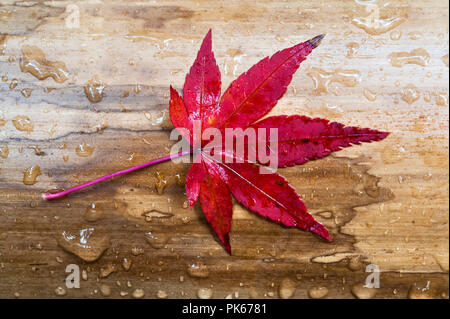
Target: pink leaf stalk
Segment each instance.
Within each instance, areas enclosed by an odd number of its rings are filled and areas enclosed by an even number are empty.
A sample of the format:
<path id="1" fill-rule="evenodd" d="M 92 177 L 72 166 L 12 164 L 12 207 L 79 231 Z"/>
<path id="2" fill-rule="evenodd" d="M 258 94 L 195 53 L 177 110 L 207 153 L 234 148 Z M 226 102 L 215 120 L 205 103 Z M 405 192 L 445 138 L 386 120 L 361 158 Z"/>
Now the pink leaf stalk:
<path id="1" fill-rule="evenodd" d="M 76 186 L 60 192 L 54 193 L 46 193 L 42 194 L 43 199 L 48 200 L 64 197 L 64 196 L 73 192 L 79 190 L 111 178 L 129 173 L 143 168 L 179 157 L 187 155 L 192 154 L 193 150 L 190 151 L 182 152 L 157 159 L 143 164 L 107 175 L 88 182 L 84 184 Z"/>

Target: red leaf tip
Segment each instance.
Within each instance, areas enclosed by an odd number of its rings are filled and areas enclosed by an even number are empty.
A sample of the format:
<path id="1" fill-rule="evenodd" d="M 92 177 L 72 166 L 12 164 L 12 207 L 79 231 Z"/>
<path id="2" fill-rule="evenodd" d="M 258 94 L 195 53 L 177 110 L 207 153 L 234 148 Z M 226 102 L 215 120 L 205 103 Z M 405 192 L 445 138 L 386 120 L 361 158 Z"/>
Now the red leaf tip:
<path id="1" fill-rule="evenodd" d="M 202 52 L 202 50 L 206 52 L 212 51 L 212 30 L 210 29 L 205 36 L 202 43 L 199 53 L 199 55 L 201 50 Z"/>
<path id="2" fill-rule="evenodd" d="M 230 255 L 232 255 L 230 241 L 229 233 L 228 233 L 226 234 L 225 234 L 222 242 L 225 249 L 229 254 Z"/>
<path id="3" fill-rule="evenodd" d="M 390 135 L 392 133 L 388 132 L 380 131 L 376 130 L 373 130 L 373 131 L 375 135 L 374 139 L 372 140 L 375 141 L 380 141 L 384 139 Z"/>
<path id="4" fill-rule="evenodd" d="M 325 36 L 325 34 L 320 34 L 322 35 L 319 35 L 307 41 L 307 43 L 308 43 L 314 47 L 315 49 L 319 44 L 320 46 L 320 44 L 322 40 Z"/>
<path id="5" fill-rule="evenodd" d="M 179 97 L 178 91 L 170 85 L 170 98 L 171 100 L 175 98 Z"/>
<path id="6" fill-rule="evenodd" d="M 323 226 L 320 222 L 319 224 L 318 222 L 311 227 L 310 227 L 309 231 L 316 234 L 325 239 L 328 241 L 331 241 L 331 238 L 328 231 L 325 226 Z"/>

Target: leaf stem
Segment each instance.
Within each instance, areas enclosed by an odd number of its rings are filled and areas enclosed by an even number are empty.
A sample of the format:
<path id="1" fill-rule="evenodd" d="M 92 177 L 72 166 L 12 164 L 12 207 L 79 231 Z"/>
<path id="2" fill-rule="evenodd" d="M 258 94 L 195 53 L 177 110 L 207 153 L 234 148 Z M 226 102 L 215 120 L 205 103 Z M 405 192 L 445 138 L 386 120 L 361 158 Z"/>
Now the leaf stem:
<path id="1" fill-rule="evenodd" d="M 42 194 L 43 199 L 48 200 L 60 198 L 68 194 L 95 184 L 100 182 L 114 177 L 132 172 L 146 167 L 166 161 L 179 157 L 194 153 L 192 149 L 189 151 L 181 152 L 154 160 L 143 164 L 137 165 L 137 166 L 120 171 L 101 177 L 80 185 L 62 191 L 57 193 L 46 193 Z"/>

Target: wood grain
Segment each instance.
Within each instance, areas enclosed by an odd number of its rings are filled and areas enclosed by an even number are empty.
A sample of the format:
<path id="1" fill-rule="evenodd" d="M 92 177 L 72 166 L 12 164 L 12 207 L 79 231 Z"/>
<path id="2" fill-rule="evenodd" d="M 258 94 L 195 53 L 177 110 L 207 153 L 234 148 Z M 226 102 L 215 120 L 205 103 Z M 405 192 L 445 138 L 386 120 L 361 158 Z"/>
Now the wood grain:
<path id="1" fill-rule="evenodd" d="M 394 298 L 419 297 L 448 298 L 449 273 L 448 56 L 448 1 L 388 1 L 369 6 L 360 1 L 155 1 L 144 2 L 126 1 L 0 1 L 0 251 L 0 298 L 73 297 L 109 297 L 132 298 L 135 289 L 143 289 L 146 298 L 197 298 L 199 288 L 211 288 L 215 298 L 279 297 L 306 298 L 318 295 L 316 288 L 327 287 L 325 298 L 351 298 L 356 297 Z M 234 255 L 229 257 L 214 237 L 198 206 L 193 211 L 183 208 L 185 198 L 182 180 L 190 165 L 166 163 L 108 181 L 60 200 L 45 203 L 39 195 L 46 190 L 64 188 L 168 154 L 172 127 L 167 113 L 169 84 L 180 90 L 205 33 L 213 29 L 213 48 L 222 73 L 223 88 L 262 57 L 325 32 L 327 36 L 295 75 L 287 93 L 270 114 L 303 114 L 393 132 L 385 141 L 348 148 L 330 157 L 280 171 L 303 197 L 312 214 L 330 229 L 333 240 L 330 244 L 308 233 L 282 227 L 262 219 L 235 204 L 231 238 Z M 88 228 L 109 242 L 107 250 L 95 262 L 88 262 L 60 247 L 63 232 L 76 232 Z M 87 274 L 79 289 L 65 289 L 66 265 L 77 264 Z M 380 288 L 366 291 L 357 288 L 366 280 L 365 266 L 375 264 L 380 268 Z M 41 172 L 33 185 L 24 185 L 24 171 L 37 164 Z M 98 103 L 91 103 L 85 92 L 88 84 L 102 94 Z M 79 28 L 69 28 L 71 11 L 79 8 Z M 85 218 L 93 202 L 99 219 Z M 57 83 L 55 76 L 67 71 L 67 80 Z M 23 56 L 25 46 L 32 47 L 31 57 Z M 123 267 L 123 258 L 131 262 L 130 270 Z"/>

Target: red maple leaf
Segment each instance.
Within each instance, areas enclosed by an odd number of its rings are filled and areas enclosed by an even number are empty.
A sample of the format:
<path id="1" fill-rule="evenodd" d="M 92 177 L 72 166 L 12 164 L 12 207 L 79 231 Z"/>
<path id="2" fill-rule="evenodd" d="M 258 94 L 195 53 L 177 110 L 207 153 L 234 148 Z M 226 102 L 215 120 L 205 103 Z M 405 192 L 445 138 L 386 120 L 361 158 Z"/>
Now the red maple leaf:
<path id="1" fill-rule="evenodd" d="M 278 167 L 283 167 L 302 164 L 310 160 L 321 158 L 344 147 L 367 142 L 382 140 L 389 134 L 367 128 L 347 127 L 342 124 L 318 118 L 313 119 L 305 116 L 272 116 L 256 122 L 271 110 L 285 93 L 294 73 L 305 59 L 322 40 L 323 35 L 283 50 L 263 59 L 232 82 L 221 98 L 221 76 L 212 51 L 211 30 L 204 39 L 193 66 L 187 75 L 183 90 L 183 99 L 171 86 L 170 115 L 173 124 L 193 146 L 193 121 L 200 121 L 202 130 L 213 127 L 222 131 L 226 128 L 278 128 Z M 276 173 L 260 174 L 259 164 L 249 162 L 245 157 L 243 164 L 236 161 L 230 163 L 214 160 L 209 151 L 204 149 L 205 141 L 201 140 L 202 147 L 196 150 L 196 156 L 201 158 L 199 163 L 194 162 L 186 178 L 186 192 L 191 208 L 199 198 L 203 213 L 227 251 L 231 254 L 230 233 L 232 214 L 232 196 L 246 208 L 266 218 L 289 227 L 295 227 L 312 232 L 330 241 L 328 230 L 308 213 L 305 205 L 296 192 L 282 176 Z M 269 143 L 271 137 L 257 136 Z M 236 157 L 235 153 L 226 155 Z"/>
<path id="2" fill-rule="evenodd" d="M 229 236 L 232 216 L 232 195 L 245 207 L 261 216 L 289 227 L 295 227 L 312 232 L 330 241 L 328 230 L 308 213 L 304 203 L 296 192 L 281 175 L 273 172 L 262 174 L 260 168 L 266 164 L 263 158 L 265 152 L 273 152 L 277 157 L 278 168 L 302 164 L 310 160 L 321 158 L 352 144 L 383 140 L 389 133 L 365 128 L 347 127 L 342 124 L 318 118 L 313 119 L 305 116 L 274 116 L 258 121 L 272 109 L 284 94 L 295 72 L 301 63 L 321 42 L 323 35 L 283 50 L 263 59 L 234 81 L 221 97 L 221 76 L 212 51 L 211 30 L 204 39 L 197 57 L 186 78 L 182 98 L 171 86 L 170 115 L 172 122 L 180 133 L 194 147 L 189 150 L 161 158 L 101 177 L 77 186 L 56 193 L 48 192 L 42 195 L 45 200 L 57 199 L 105 180 L 178 157 L 188 155 L 194 152 L 196 160 L 193 164 L 186 178 L 186 192 L 191 208 L 199 198 L 203 212 L 227 251 L 231 254 L 230 240 Z M 264 152 L 257 152 L 253 162 L 247 152 L 243 154 L 226 150 L 219 155 L 232 161 L 217 160 L 213 153 L 215 149 L 206 147 L 208 139 L 196 143 L 195 123 L 201 123 L 201 132 L 213 128 L 222 133 L 228 129 L 252 129 L 258 142 L 253 144 L 244 139 L 241 146 L 256 149 L 260 147 L 260 140 Z M 276 141 L 272 141 L 272 135 L 267 136 L 264 129 L 278 129 Z M 267 148 L 273 142 L 277 142 L 277 149 Z M 227 141 L 222 138 L 220 145 Z"/>

